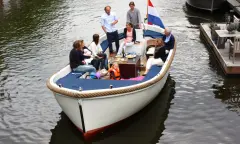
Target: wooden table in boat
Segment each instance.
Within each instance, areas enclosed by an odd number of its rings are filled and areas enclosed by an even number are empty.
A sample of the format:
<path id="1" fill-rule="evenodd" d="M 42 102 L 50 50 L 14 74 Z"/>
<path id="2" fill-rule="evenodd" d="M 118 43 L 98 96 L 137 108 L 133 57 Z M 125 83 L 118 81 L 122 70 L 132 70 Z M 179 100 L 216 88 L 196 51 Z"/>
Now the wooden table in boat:
<path id="1" fill-rule="evenodd" d="M 230 33 L 226 30 L 215 30 L 218 36 L 217 45 L 219 49 L 220 47 L 220 38 L 232 38 L 238 36 L 240 36 L 240 32 L 237 31 L 233 33 Z"/>
<path id="2" fill-rule="evenodd" d="M 125 79 L 136 77 L 138 76 L 138 71 L 140 71 L 140 56 L 136 56 L 135 58 L 118 58 L 116 57 L 111 60 L 110 59 L 109 65 L 110 63 L 110 68 L 113 62 L 117 62 L 119 64 L 120 74 L 121 72 L 121 77 Z"/>

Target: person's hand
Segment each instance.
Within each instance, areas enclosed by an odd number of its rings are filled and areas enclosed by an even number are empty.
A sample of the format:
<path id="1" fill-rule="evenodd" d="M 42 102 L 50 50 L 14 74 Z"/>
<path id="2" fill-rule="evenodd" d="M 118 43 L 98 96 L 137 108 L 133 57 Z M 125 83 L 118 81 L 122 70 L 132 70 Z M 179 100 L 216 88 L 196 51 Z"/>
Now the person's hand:
<path id="1" fill-rule="evenodd" d="M 165 53 L 168 54 L 170 52 L 167 50 L 165 50 Z"/>
<path id="2" fill-rule="evenodd" d="M 115 21 L 111 23 L 112 26 L 116 24 L 116 21 Z"/>
<path id="3" fill-rule="evenodd" d="M 139 24 L 139 28 L 142 29 L 142 24 Z"/>

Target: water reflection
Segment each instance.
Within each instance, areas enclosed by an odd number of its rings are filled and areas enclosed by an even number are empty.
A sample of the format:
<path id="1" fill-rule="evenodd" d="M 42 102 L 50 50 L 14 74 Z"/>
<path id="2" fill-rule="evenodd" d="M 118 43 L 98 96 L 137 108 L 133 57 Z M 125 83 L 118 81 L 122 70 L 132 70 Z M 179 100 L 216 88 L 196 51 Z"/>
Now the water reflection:
<path id="1" fill-rule="evenodd" d="M 239 115 L 240 109 L 240 89 L 239 78 L 226 78 L 222 81 L 220 81 L 218 85 L 216 84 L 215 83 L 212 87 L 217 90 L 215 92 L 214 90 L 215 98 L 220 99 L 221 99 L 222 102 L 228 106 L 225 107 L 231 111 L 237 112 Z"/>
<path id="2" fill-rule="evenodd" d="M 3 7 L 3 0 L 0 0 L 0 8 Z"/>
<path id="3" fill-rule="evenodd" d="M 233 111 L 239 113 L 240 111 L 239 106 L 240 108 L 240 86 L 239 82 L 240 78 L 235 75 L 231 76 L 225 76 L 225 75 L 216 57 L 211 49 L 211 47 L 205 40 L 203 36 L 200 36 L 201 40 L 201 41 L 205 46 L 208 51 L 209 55 L 209 67 L 216 73 L 218 78 L 215 80 L 217 80 L 212 86 L 213 90 L 214 89 L 213 93 L 215 94 L 215 98 L 220 99 L 221 99 L 223 103 L 227 105 L 226 107 L 231 111 Z"/>
<path id="4" fill-rule="evenodd" d="M 108 129 L 102 133 L 97 135 L 91 142 L 112 143 L 157 143 L 162 134 L 162 133 L 165 128 L 164 121 L 168 118 L 169 109 L 172 104 L 171 101 L 174 97 L 175 91 L 175 82 L 170 75 L 164 88 L 157 98 L 140 112 L 125 120 L 115 126 Z M 84 142 L 80 132 L 77 129 L 71 122 L 66 115 L 62 111 L 60 120 L 52 131 L 51 144 L 62 144 L 69 143 L 73 144 L 77 143 L 79 144 Z"/>
<path id="5" fill-rule="evenodd" d="M 60 1 L 56 1 L 52 2 L 53 1 L 44 0 L 42 1 L 38 0 L 34 2 L 34 6 L 31 1 L 20 1 L 10 0 L 2 9 L 2 23 L 0 23 L 0 35 L 2 35 L 2 37 L 0 37 L 0 41 L 1 43 L 16 42 L 20 41 L 22 42 L 26 42 L 31 39 L 36 38 L 34 37 L 39 38 L 43 37 L 42 31 L 44 30 L 43 27 L 45 27 L 49 25 L 54 25 L 54 19 L 58 18 L 59 14 L 57 12 L 53 12 L 61 3 Z"/>

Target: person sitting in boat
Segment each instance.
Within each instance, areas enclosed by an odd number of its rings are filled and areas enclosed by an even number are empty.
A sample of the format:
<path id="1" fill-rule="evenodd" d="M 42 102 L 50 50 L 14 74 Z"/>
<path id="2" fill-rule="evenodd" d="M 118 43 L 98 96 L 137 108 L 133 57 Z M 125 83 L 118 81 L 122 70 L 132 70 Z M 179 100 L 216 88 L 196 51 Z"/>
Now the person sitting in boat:
<path id="1" fill-rule="evenodd" d="M 166 51 L 167 55 L 169 51 L 174 48 L 175 39 L 171 32 L 172 31 L 168 28 L 165 28 L 164 33 L 165 34 L 162 38 L 165 44 Z"/>
<path id="2" fill-rule="evenodd" d="M 150 69 L 152 65 L 159 65 L 157 66 L 163 65 L 167 55 L 166 53 L 166 49 L 165 45 L 166 46 L 162 39 L 158 39 L 156 43 L 156 49 L 155 47 L 154 57 L 149 58 L 147 61 L 146 65 L 146 69 L 143 75 L 143 76 L 147 74 Z"/>
<path id="3" fill-rule="evenodd" d="M 93 57 L 92 52 L 90 49 L 85 46 L 83 47 L 84 53 L 84 61 L 85 61 L 87 65 L 91 65 L 94 66 L 97 71 L 99 70 L 99 68 L 101 60 Z"/>
<path id="4" fill-rule="evenodd" d="M 115 80 L 120 80 L 121 78 L 120 73 L 119 66 L 117 62 L 114 62 L 111 67 L 108 71 L 110 74 L 110 79 Z"/>
<path id="5" fill-rule="evenodd" d="M 90 65 L 92 60 L 93 60 L 92 53 L 92 51 L 88 48 L 85 46 L 83 48 L 84 61 L 85 59 L 86 64 Z"/>
<path id="6" fill-rule="evenodd" d="M 102 48 L 99 41 L 99 36 L 98 34 L 94 34 L 93 36 L 93 40 L 89 46 L 89 50 L 90 49 L 92 53 L 92 57 L 93 57 L 99 60 L 100 64 L 100 68 L 102 69 L 106 68 L 104 69 L 108 70 L 108 59 L 106 54 L 104 52 L 103 54 Z"/>
<path id="7" fill-rule="evenodd" d="M 92 72 L 96 72 L 96 69 L 91 65 L 86 65 L 86 62 L 84 60 L 83 50 L 84 44 L 83 40 L 76 40 L 73 44 L 73 48 L 70 52 L 69 56 L 70 66 L 72 70 L 72 71 L 77 72 L 87 72 L 91 73 Z"/>
<path id="8" fill-rule="evenodd" d="M 124 41 L 121 43 L 118 53 L 119 56 L 122 52 L 124 48 L 124 51 L 127 51 L 125 49 L 127 48 L 125 47 L 131 46 L 135 43 L 136 39 L 136 33 L 135 29 L 134 29 L 132 24 L 131 23 L 127 23 L 126 26 L 126 28 L 124 28 Z"/>

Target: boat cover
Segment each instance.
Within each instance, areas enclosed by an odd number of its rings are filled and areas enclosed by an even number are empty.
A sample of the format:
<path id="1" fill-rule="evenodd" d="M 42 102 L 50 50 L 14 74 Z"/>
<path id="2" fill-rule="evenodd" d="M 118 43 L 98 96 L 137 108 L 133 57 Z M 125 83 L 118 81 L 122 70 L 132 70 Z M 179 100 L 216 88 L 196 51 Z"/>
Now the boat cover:
<path id="1" fill-rule="evenodd" d="M 81 79 L 78 77 L 82 74 L 78 73 L 74 73 L 72 72 L 68 74 L 64 77 L 60 78 L 56 83 L 57 85 L 61 85 L 62 87 L 75 90 L 79 90 L 80 86 L 82 90 L 88 90 L 105 89 L 109 89 L 111 84 L 114 87 L 112 88 L 123 87 L 128 86 L 140 83 L 148 80 L 152 78 L 159 73 L 162 67 L 161 66 L 153 65 L 147 74 L 142 81 L 128 80 L 114 80 L 96 79 Z"/>

